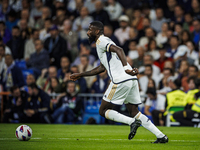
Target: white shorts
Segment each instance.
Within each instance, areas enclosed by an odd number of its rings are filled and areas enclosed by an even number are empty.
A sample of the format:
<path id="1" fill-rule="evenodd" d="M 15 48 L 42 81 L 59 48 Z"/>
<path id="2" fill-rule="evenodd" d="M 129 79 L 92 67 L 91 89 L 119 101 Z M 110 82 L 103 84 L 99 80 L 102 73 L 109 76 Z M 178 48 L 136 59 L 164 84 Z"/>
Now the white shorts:
<path id="1" fill-rule="evenodd" d="M 110 102 L 114 104 L 120 105 L 129 103 L 138 105 L 141 104 L 140 93 L 139 94 L 138 80 L 129 80 L 119 84 L 115 84 L 111 82 L 108 88 L 104 94 L 103 99 L 104 100 L 108 102 Z"/>

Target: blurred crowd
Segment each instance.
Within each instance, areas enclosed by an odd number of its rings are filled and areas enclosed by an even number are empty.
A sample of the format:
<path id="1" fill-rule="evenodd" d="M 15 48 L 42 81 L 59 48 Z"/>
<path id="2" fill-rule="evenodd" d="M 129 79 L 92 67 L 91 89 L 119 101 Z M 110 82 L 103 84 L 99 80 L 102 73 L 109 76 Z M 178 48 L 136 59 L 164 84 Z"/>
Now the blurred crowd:
<path id="1" fill-rule="evenodd" d="M 96 51 L 95 43 L 89 44 L 87 34 L 87 30 L 90 23 L 95 20 L 101 21 L 104 25 L 104 35 L 112 39 L 118 46 L 122 47 L 131 66 L 139 69 L 138 81 L 143 104 L 140 108 L 156 125 L 165 125 L 165 112 L 169 107 L 174 105 L 187 106 L 187 109 L 200 113 L 200 109 L 192 109 L 194 105 L 198 102 L 200 86 L 200 75 L 199 71 L 200 67 L 200 0 L 168 0 L 164 1 L 154 0 L 1 0 L 0 11 L 0 80 L 1 87 L 0 91 L 8 91 L 12 94 L 8 98 L 6 97 L 3 122 L 29 122 L 56 123 L 73 122 L 78 120 L 84 111 L 83 102 L 77 93 L 104 93 L 109 84 L 110 80 L 106 72 L 100 74 L 96 76 L 80 78 L 75 82 L 69 80 L 69 76 L 73 73 L 77 73 L 91 70 L 100 64 Z"/>

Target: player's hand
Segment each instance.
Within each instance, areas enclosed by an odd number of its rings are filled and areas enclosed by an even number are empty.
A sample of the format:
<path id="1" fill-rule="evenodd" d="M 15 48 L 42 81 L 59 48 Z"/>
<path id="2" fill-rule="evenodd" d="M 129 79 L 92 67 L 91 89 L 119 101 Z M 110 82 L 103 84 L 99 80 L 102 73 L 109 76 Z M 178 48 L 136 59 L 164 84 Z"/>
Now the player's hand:
<path id="1" fill-rule="evenodd" d="M 75 73 L 71 75 L 70 76 L 70 80 L 75 81 L 79 79 L 80 77 L 81 79 L 81 74 L 79 73 Z"/>
<path id="2" fill-rule="evenodd" d="M 134 76 L 138 74 L 139 74 L 139 72 L 137 68 L 133 68 L 132 70 L 128 70 L 128 69 L 124 71 L 128 74 Z"/>

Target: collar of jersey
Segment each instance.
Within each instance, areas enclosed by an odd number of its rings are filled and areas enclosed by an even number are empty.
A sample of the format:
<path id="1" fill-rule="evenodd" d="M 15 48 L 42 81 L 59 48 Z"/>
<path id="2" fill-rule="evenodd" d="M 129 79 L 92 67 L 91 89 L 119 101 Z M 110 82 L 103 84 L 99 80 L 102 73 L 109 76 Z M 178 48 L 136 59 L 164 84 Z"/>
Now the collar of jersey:
<path id="1" fill-rule="evenodd" d="M 101 36 L 105 36 L 103 34 L 102 35 L 101 34 L 95 43 L 97 43 L 97 42 Z"/>

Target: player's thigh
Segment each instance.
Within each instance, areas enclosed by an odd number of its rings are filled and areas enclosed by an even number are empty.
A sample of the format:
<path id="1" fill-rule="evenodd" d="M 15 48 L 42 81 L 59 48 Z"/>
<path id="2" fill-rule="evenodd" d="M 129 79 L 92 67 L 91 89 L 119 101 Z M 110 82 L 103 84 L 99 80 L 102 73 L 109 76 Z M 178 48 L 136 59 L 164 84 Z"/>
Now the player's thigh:
<path id="1" fill-rule="evenodd" d="M 128 95 L 132 85 L 131 82 L 132 81 L 128 81 L 118 84 L 114 84 L 111 82 L 103 97 L 104 100 L 111 103 L 118 105 L 122 105 L 123 104 L 125 100 Z"/>
<path id="2" fill-rule="evenodd" d="M 141 100 L 140 95 L 138 81 L 136 80 L 131 80 L 132 82 L 132 87 L 129 92 L 127 96 L 125 101 L 123 102 L 126 104 L 130 103 L 131 104 L 137 105 L 141 104 Z"/>
<path id="3" fill-rule="evenodd" d="M 111 103 L 104 100 L 103 99 L 100 106 L 100 110 L 102 110 L 113 109 L 114 105 L 114 104 Z"/>

